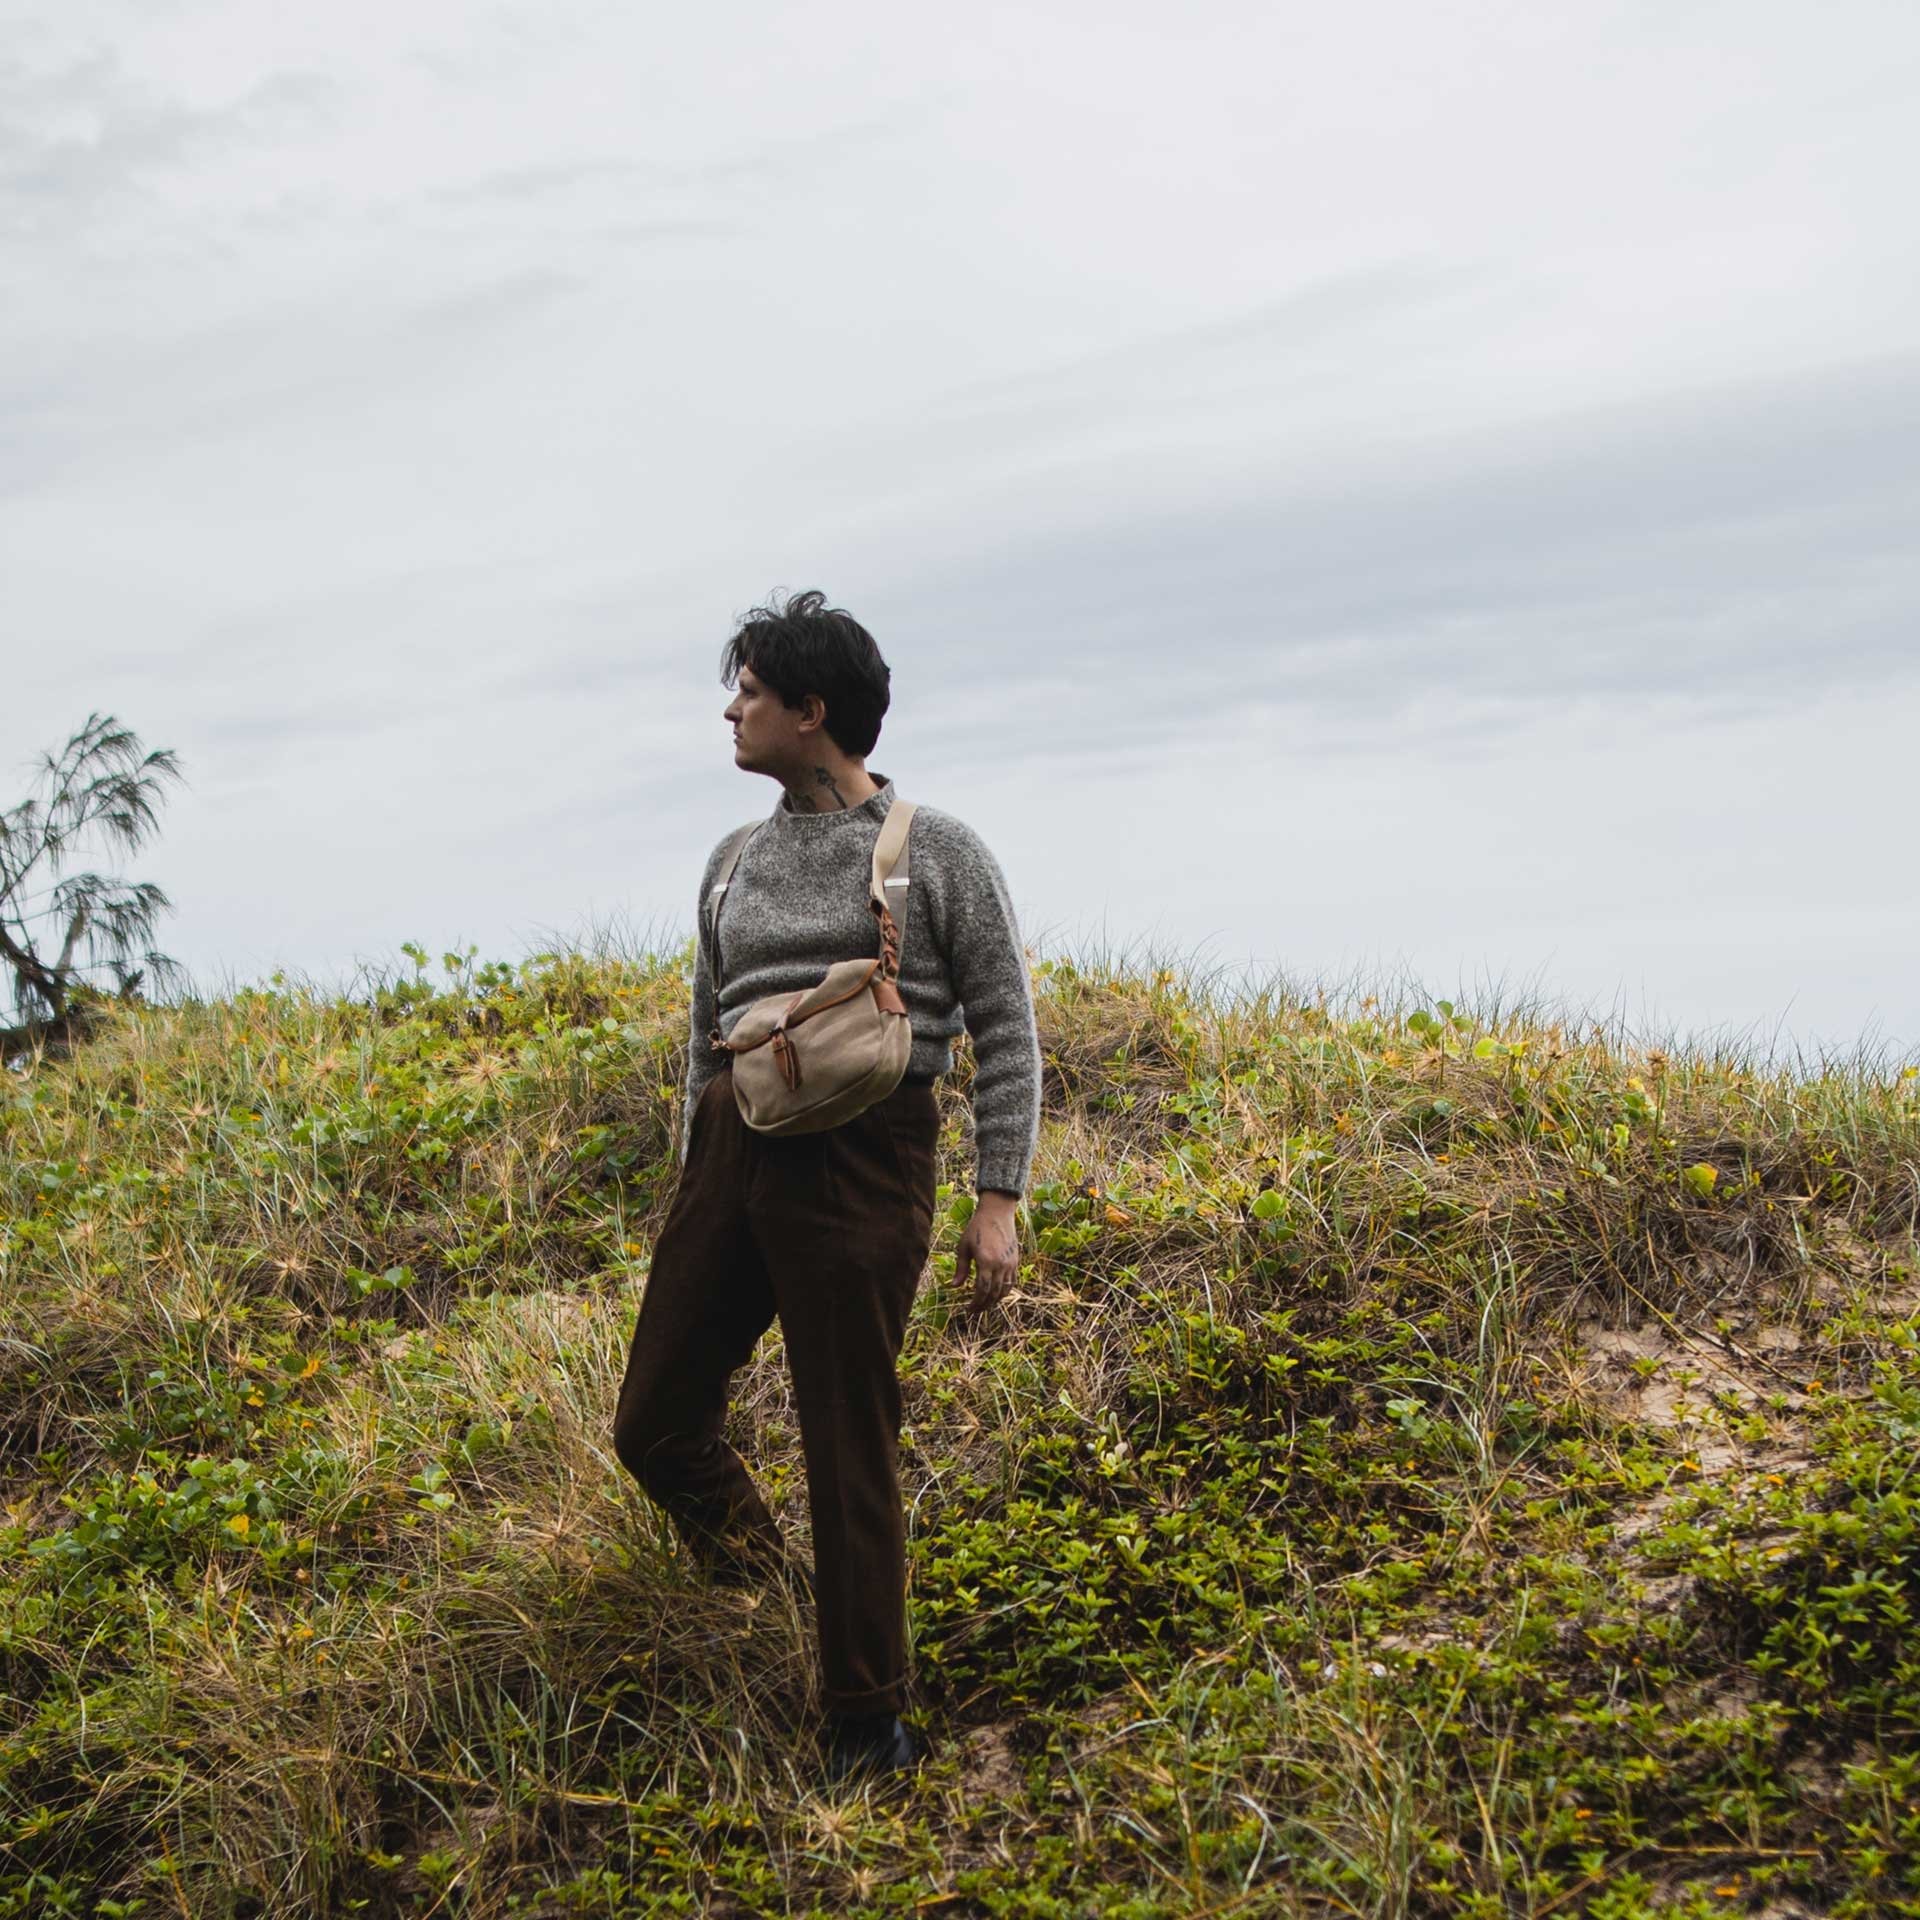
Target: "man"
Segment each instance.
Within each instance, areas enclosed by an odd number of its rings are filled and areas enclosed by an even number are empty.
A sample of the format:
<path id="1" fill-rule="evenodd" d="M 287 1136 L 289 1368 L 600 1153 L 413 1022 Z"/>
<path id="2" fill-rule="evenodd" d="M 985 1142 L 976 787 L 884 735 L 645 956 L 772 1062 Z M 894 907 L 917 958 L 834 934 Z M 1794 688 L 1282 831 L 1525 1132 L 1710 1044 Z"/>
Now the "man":
<path id="1" fill-rule="evenodd" d="M 896 1469 L 901 1405 L 896 1363 L 932 1236 L 940 1117 L 934 1088 L 963 1024 L 975 1047 L 976 1205 L 956 1253 L 956 1284 L 973 1279 L 966 1312 L 981 1315 L 1002 1301 L 1018 1271 L 1016 1215 L 1037 1140 L 1041 1061 L 1026 960 L 1002 872 L 983 842 L 957 818 L 920 803 L 911 822 L 898 986 L 913 1032 L 908 1075 L 892 1093 L 840 1125 L 811 1134 L 768 1135 L 746 1127 L 733 1098 L 731 1056 L 708 1043 L 760 997 L 814 985 L 832 962 L 877 951 L 877 927 L 867 902 L 874 844 L 895 796 L 891 779 L 865 766 L 890 700 L 890 672 L 867 630 L 812 591 L 752 612 L 722 654 L 736 767 L 776 780 L 782 796 L 743 848 L 712 928 L 706 910 L 726 842 L 716 846 L 702 875 L 680 1180 L 655 1248 L 615 1419 L 615 1450 L 715 1577 L 731 1583 L 769 1573 L 815 1589 L 829 1779 L 909 1765 L 919 1744 L 900 1718 L 906 1680 L 905 1529 Z M 777 1315 L 781 1322 L 805 1456 L 815 1555 L 814 1578 L 786 1560 L 774 1522 L 723 1430 L 729 1380 Z M 716 1008 L 708 941 L 717 938 L 723 971 Z"/>

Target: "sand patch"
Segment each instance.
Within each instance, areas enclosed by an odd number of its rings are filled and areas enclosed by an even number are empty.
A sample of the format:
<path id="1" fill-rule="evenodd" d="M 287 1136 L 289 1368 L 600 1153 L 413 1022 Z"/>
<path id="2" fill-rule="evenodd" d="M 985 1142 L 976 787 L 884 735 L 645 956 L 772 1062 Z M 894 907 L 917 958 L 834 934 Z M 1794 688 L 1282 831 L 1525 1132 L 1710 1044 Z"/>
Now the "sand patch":
<path id="1" fill-rule="evenodd" d="M 1012 1721 L 971 1728 L 960 1743 L 961 1788 L 969 1806 L 984 1800 L 1019 1801 L 1025 1797 L 1024 1775 L 1014 1747 Z"/>
<path id="2" fill-rule="evenodd" d="M 1577 1348 L 1570 1385 L 1588 1403 L 1620 1420 L 1664 1431 L 1702 1435 L 1694 1450 L 1706 1470 L 1725 1468 L 1744 1458 L 1751 1465 L 1758 1453 L 1705 1435 L 1763 1404 L 1771 1416 L 1788 1419 L 1807 1405 L 1806 1376 L 1814 1365 L 1805 1332 L 1786 1322 L 1763 1322 L 1740 1330 L 1738 1337 L 1723 1331 L 1709 1334 L 1684 1328 L 1666 1318 L 1649 1318 L 1634 1327 L 1611 1327 L 1598 1320 L 1583 1321 L 1573 1330 Z M 1701 1448 L 1717 1456 L 1710 1469 Z"/>

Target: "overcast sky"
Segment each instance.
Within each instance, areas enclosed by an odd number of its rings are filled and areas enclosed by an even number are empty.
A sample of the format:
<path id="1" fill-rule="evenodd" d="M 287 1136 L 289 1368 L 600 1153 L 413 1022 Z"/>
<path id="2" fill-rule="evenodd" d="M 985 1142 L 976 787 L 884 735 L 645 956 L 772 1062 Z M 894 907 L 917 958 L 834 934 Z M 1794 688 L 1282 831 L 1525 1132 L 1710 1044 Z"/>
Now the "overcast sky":
<path id="1" fill-rule="evenodd" d="M 736 615 L 773 589 L 819 585 L 868 624 L 893 668 L 894 707 L 869 767 L 987 837 L 1037 950 L 1136 946 L 1310 982 L 1411 975 L 1437 993 L 1490 980 L 1682 1031 L 1920 1044 L 1920 913 L 1913 879 L 1920 699 L 1920 15 L 1912 0 L 1511 0 L 893 6 L 345 3 L 297 10 L 173 0 L 0 0 L 0 805 L 94 709 L 179 752 L 190 780 L 137 869 L 175 897 L 163 942 L 208 985 L 284 967 L 337 978 L 414 940 L 508 958 L 607 918 L 682 938 L 708 847 L 779 796 L 734 767 L 716 661 Z"/>

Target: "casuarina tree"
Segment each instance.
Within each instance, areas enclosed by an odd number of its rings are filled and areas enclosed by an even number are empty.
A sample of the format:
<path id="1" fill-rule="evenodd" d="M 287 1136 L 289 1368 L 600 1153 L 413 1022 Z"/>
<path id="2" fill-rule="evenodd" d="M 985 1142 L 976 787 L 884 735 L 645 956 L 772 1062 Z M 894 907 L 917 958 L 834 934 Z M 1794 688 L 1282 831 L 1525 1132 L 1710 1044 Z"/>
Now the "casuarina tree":
<path id="1" fill-rule="evenodd" d="M 109 715 L 95 713 L 58 755 L 42 754 L 29 796 L 0 817 L 0 962 L 10 974 L 17 1027 L 0 1033 L 0 1051 L 11 1052 L 45 1039 L 67 1041 L 84 1025 L 85 1010 L 105 993 L 104 979 L 121 998 L 137 998 L 147 985 L 167 989 L 181 978 L 177 963 L 151 946 L 155 922 L 172 904 L 158 885 L 72 868 L 83 844 L 95 840 L 131 855 L 157 830 L 157 808 L 167 782 L 183 778 L 171 750 L 144 751 L 138 738 Z"/>

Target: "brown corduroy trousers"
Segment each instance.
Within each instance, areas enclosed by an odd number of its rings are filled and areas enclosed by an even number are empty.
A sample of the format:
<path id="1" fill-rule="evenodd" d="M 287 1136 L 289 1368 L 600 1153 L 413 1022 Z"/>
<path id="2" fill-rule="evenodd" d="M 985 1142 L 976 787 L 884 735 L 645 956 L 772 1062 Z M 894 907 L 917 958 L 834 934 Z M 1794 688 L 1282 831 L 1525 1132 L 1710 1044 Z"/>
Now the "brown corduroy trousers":
<path id="1" fill-rule="evenodd" d="M 723 1068 L 695 1103 L 680 1181 L 654 1248 L 613 1427 L 617 1456 L 670 1516 L 691 1551 L 712 1566 L 767 1564 L 780 1554 L 778 1531 L 739 1454 L 723 1438 L 729 1379 L 778 1315 L 800 1424 L 812 1520 L 822 1693 L 829 1710 L 867 1714 L 901 1709 L 906 1681 L 905 1527 L 896 1467 L 901 1401 L 896 1364 L 931 1241 L 939 1119 L 933 1083 L 909 1080 L 849 1121 L 817 1133 L 773 1137 L 746 1127 L 735 1104 L 730 1068 Z"/>

